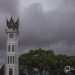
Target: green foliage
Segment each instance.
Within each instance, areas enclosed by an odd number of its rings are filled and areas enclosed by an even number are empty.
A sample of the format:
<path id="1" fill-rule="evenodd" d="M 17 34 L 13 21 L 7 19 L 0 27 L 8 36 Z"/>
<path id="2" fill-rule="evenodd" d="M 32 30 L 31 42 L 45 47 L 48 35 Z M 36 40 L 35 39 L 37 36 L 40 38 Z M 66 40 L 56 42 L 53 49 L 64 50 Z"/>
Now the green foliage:
<path id="1" fill-rule="evenodd" d="M 70 56 L 59 54 L 60 55 L 55 55 L 53 51 L 54 50 L 44 50 L 40 48 L 39 49 L 33 50 L 31 50 L 27 53 L 22 54 L 19 58 L 19 75 L 25 75 L 24 72 L 26 72 L 26 75 L 38 75 L 36 74 L 43 75 L 66 75 L 64 72 L 64 67 L 66 66 L 70 66 L 75 67 L 75 56 Z M 3 66 L 0 70 L 0 75 L 4 75 L 4 64 Z"/>
<path id="2" fill-rule="evenodd" d="M 40 48 L 36 50 L 31 50 L 27 53 L 24 54 L 19 57 L 19 64 L 22 72 L 22 69 L 27 69 L 28 75 L 33 75 L 35 67 L 37 69 L 39 74 L 42 75 L 46 75 L 48 73 L 50 75 L 65 75 L 64 70 L 64 66 L 70 65 L 68 66 L 74 66 L 75 64 L 75 56 L 70 56 L 64 55 L 58 54 L 60 55 L 55 55 L 53 51 L 51 50 L 44 50 Z"/>
<path id="3" fill-rule="evenodd" d="M 4 75 L 4 65 L 3 65 L 0 70 L 0 75 Z"/>

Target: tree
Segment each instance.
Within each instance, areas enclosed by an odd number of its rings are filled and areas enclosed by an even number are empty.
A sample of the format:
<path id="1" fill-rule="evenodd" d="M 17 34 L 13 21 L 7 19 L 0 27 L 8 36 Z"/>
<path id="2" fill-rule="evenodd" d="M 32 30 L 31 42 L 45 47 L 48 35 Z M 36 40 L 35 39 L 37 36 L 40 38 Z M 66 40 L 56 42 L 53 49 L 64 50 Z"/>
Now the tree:
<path id="1" fill-rule="evenodd" d="M 0 75 L 4 75 L 4 65 L 3 65 L 0 70 Z"/>
<path id="2" fill-rule="evenodd" d="M 20 55 L 20 64 L 24 66 L 24 69 L 25 67 L 28 71 L 28 74 L 31 75 L 34 70 L 34 68 L 37 68 L 40 75 L 44 75 L 42 74 L 46 75 L 47 72 L 52 73 L 53 73 L 54 67 L 55 69 L 56 61 L 55 56 L 53 51 L 51 50 L 47 50 L 47 51 L 40 48 L 36 50 L 30 50 L 29 53 L 25 54 L 24 53 L 21 57 Z"/>
<path id="3" fill-rule="evenodd" d="M 40 74 L 41 75 L 66 75 L 64 71 L 64 67 L 67 66 L 74 66 L 75 64 L 75 56 L 70 56 L 59 54 L 60 55 L 55 55 L 53 51 L 51 50 L 45 50 L 40 48 L 35 50 L 30 50 L 29 52 L 24 54 L 19 57 L 19 62 L 21 63 L 19 63 L 21 72 L 23 73 L 23 72 L 26 68 L 28 75 L 32 75 L 36 73 Z M 34 70 L 37 69 L 37 71 Z"/>

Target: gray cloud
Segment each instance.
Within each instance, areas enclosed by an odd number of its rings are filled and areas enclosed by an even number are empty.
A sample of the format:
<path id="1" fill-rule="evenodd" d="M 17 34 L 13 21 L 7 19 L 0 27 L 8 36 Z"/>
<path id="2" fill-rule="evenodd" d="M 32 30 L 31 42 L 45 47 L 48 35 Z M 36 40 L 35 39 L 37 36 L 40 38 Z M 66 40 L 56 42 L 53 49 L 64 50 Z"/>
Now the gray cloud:
<path id="1" fill-rule="evenodd" d="M 67 4 L 75 5 L 75 0 L 63 0 L 64 3 Z"/>
<path id="2" fill-rule="evenodd" d="M 13 14 L 13 13 L 17 12 L 18 6 L 18 1 L 16 0 L 0 0 L 0 13 L 1 11 L 5 13 L 9 13 Z"/>
<path id="3" fill-rule="evenodd" d="M 41 47 L 47 47 L 51 45 L 52 44 L 57 44 L 61 42 L 65 41 L 65 42 L 61 48 L 61 51 L 62 49 L 63 51 L 63 53 L 65 53 L 63 49 L 62 48 L 63 48 L 64 45 L 68 47 L 66 48 L 67 50 L 69 46 L 75 45 L 75 41 L 74 43 L 75 39 L 74 40 L 75 36 L 74 34 L 75 30 L 75 24 L 74 26 L 75 22 L 74 20 L 75 18 L 75 10 L 71 8 L 74 8 L 73 4 L 70 8 L 69 6 L 64 4 L 61 9 L 59 8 L 55 10 L 49 11 L 51 12 L 44 13 L 41 6 L 39 4 L 35 4 L 33 5 L 32 5 L 26 9 L 25 10 L 24 15 L 22 17 L 21 31 L 23 35 L 19 34 L 21 35 L 20 41 L 20 45 L 28 46 Z M 71 46 L 70 51 L 72 48 Z M 70 4 L 69 2 L 68 4 Z M 61 52 L 62 54 L 62 50 Z M 74 11 L 71 11 L 72 10 Z"/>
<path id="4" fill-rule="evenodd" d="M 41 4 L 42 3 L 35 3 L 31 5 L 30 4 L 27 8 L 25 7 L 23 11 L 19 11 L 20 9 L 18 8 L 21 8 L 18 4 L 17 0 L 12 0 L 14 1 L 8 0 L 0 0 L 0 36 L 1 34 L 0 39 L 0 58 L 4 56 L 4 53 L 2 56 L 1 53 L 5 52 L 6 48 L 6 43 L 5 45 L 6 39 L 5 31 L 6 21 L 6 15 L 8 19 L 9 18 L 11 14 L 11 13 L 12 12 L 13 16 L 17 15 L 18 18 L 18 15 L 16 14 L 19 14 L 20 18 L 20 27 L 19 44 L 19 51 L 22 53 L 29 50 L 29 49 L 34 48 L 42 47 L 43 48 L 47 48 L 45 49 L 49 48 L 53 49 L 55 52 L 56 53 L 61 53 L 66 54 L 64 53 L 71 55 L 69 54 L 74 55 L 75 53 L 74 54 L 75 44 L 75 20 L 74 22 L 75 18 L 75 1 L 71 0 L 58 0 L 59 3 L 56 4 L 57 8 L 54 9 L 47 12 L 44 12 L 43 7 Z M 13 10 L 11 11 L 10 12 L 10 9 Z"/>
<path id="5" fill-rule="evenodd" d="M 61 10 L 54 10 L 47 13 L 44 13 L 41 8 L 40 9 L 38 4 L 33 4 L 35 5 L 29 6 L 31 7 L 27 9 L 23 16 L 22 21 L 23 19 L 22 24 L 24 27 L 21 28 L 24 28 L 20 30 L 24 31 L 21 33 L 28 35 L 24 37 L 26 38 L 22 38 L 26 41 L 28 41 L 23 43 L 28 43 L 26 42 L 30 41 L 29 43 L 30 45 L 31 41 L 35 44 L 35 40 L 39 45 L 42 43 L 46 43 L 46 42 L 48 43 L 49 41 L 49 44 L 55 41 L 59 41 L 58 42 L 63 40 L 64 42 L 64 40 L 68 42 L 69 41 L 74 40 L 74 33 L 75 29 L 74 31 L 75 24 L 74 26 L 75 22 L 74 20 L 75 16 L 74 17 L 75 13 L 74 15 L 75 10 L 74 12 L 67 12 L 69 13 L 65 12 L 68 10 L 64 11 L 61 12 L 62 8 Z M 24 39 L 27 38 L 26 40 Z M 24 36 L 23 34 L 22 36 Z"/>

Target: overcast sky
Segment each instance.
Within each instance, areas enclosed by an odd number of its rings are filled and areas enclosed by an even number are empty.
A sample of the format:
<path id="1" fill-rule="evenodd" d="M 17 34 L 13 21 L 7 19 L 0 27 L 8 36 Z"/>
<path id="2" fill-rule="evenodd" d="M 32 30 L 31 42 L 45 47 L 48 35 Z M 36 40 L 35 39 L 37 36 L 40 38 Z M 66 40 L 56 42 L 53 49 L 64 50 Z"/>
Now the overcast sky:
<path id="1" fill-rule="evenodd" d="M 61 54 L 75 55 L 75 0 L 0 0 L 0 63 L 4 63 L 5 62 L 4 60 L 6 48 L 6 36 L 5 31 L 6 25 L 6 21 L 7 17 L 9 20 L 11 15 L 12 15 L 15 21 L 16 21 L 19 16 L 20 19 L 20 27 L 19 44 L 19 54 L 21 54 L 21 53 L 29 51 L 30 49 L 41 48 L 39 47 L 46 49 L 53 49 L 56 54 L 58 54 L 63 53 Z"/>

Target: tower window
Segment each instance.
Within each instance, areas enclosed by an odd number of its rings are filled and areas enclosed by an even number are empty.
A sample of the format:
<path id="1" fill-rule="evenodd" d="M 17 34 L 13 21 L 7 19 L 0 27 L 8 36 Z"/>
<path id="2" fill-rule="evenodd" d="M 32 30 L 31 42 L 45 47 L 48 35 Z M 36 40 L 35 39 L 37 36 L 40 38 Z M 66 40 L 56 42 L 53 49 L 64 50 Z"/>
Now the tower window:
<path id="1" fill-rule="evenodd" d="M 12 56 L 10 56 L 10 64 L 12 64 Z"/>
<path id="2" fill-rule="evenodd" d="M 12 45 L 12 52 L 14 52 L 14 45 Z"/>
<path id="3" fill-rule="evenodd" d="M 10 45 L 8 45 L 8 52 L 10 52 Z"/>
<path id="4" fill-rule="evenodd" d="M 8 57 L 8 65 L 9 63 L 9 55 Z"/>
<path id="5" fill-rule="evenodd" d="M 14 55 L 13 57 L 13 65 L 14 63 Z"/>

